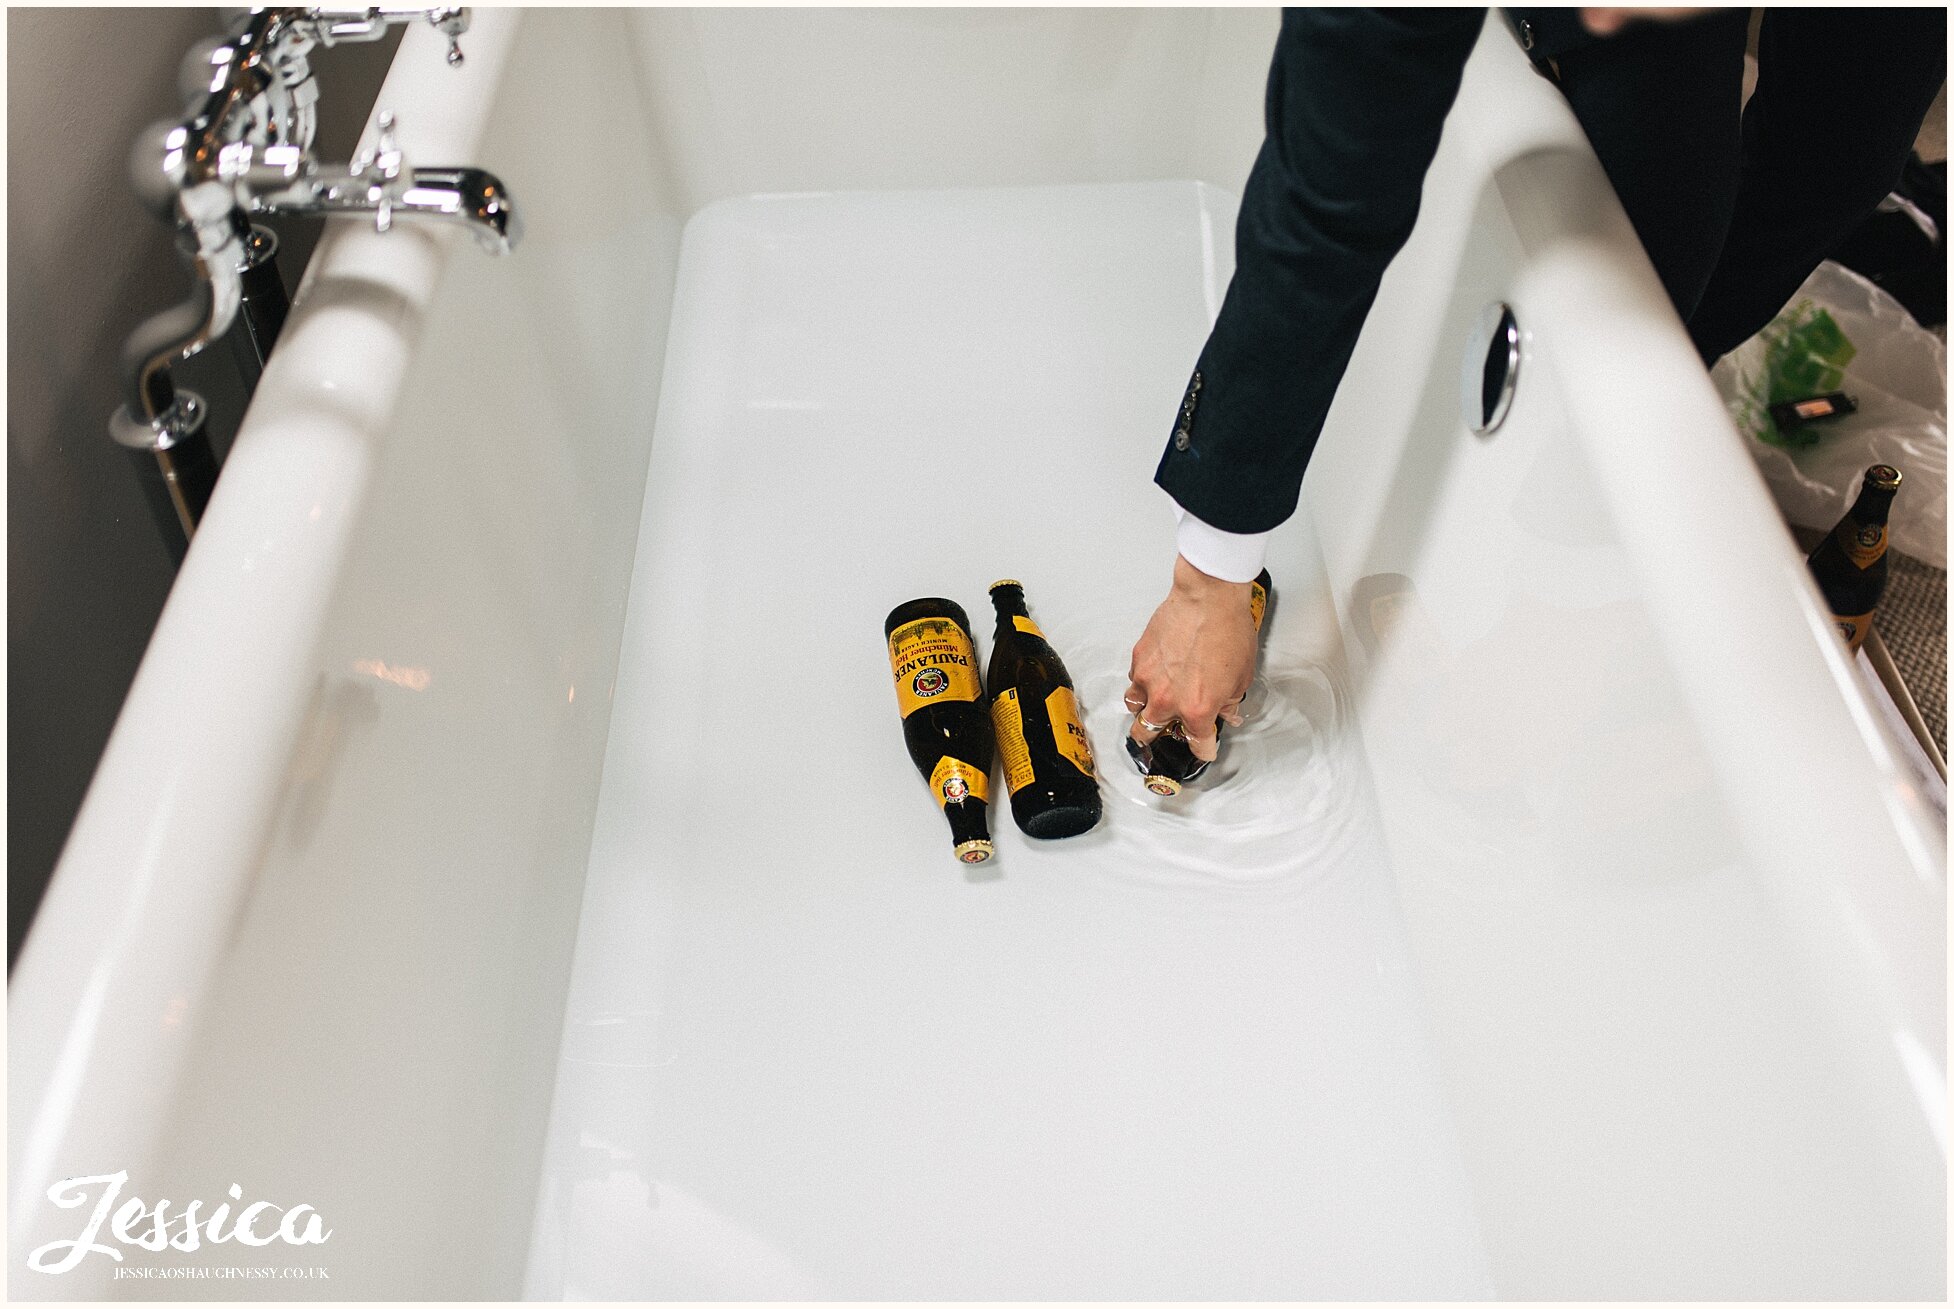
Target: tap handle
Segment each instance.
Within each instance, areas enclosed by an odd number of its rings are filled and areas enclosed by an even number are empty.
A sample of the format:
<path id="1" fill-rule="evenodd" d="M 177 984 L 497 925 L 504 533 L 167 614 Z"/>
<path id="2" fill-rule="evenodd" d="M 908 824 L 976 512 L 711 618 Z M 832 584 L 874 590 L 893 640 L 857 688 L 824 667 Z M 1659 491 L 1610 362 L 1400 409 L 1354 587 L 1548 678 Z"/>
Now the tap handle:
<path id="1" fill-rule="evenodd" d="M 375 162 L 383 180 L 376 208 L 376 230 L 384 234 L 391 226 L 392 184 L 403 172 L 403 156 L 398 147 L 395 131 L 396 120 L 393 112 L 382 110 L 378 119 L 378 150 Z"/>
<path id="2" fill-rule="evenodd" d="M 397 120 L 391 111 L 382 109 L 377 116 L 377 140 L 375 148 L 355 161 L 352 171 L 365 182 L 374 205 L 376 231 L 386 233 L 391 227 L 393 203 L 404 184 L 402 179 L 408 175 L 403 153 L 398 146 L 395 129 Z"/>
<path id="3" fill-rule="evenodd" d="M 453 67 L 464 62 L 457 38 L 469 28 L 470 9 L 457 6 L 420 7 L 404 6 L 377 6 L 354 9 L 316 8 L 292 11 L 301 16 L 297 23 L 310 38 L 328 46 L 346 42 L 363 42 L 379 39 L 394 24 L 424 19 L 449 38 L 447 61 Z"/>
<path id="4" fill-rule="evenodd" d="M 430 23 L 449 38 L 449 45 L 446 60 L 451 67 L 460 67 L 465 60 L 459 43 L 459 36 L 468 30 L 471 16 L 468 7 L 444 7 L 430 10 L 428 16 Z"/>

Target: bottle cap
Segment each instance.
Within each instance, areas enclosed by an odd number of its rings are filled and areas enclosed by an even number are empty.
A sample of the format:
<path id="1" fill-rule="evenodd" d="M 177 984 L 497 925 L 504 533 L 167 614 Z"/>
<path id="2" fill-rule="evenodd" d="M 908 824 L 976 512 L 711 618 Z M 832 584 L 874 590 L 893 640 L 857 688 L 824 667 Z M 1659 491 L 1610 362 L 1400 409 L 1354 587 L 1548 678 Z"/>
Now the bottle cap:
<path id="1" fill-rule="evenodd" d="M 954 848 L 957 858 L 962 862 L 972 864 L 984 862 L 990 859 L 994 853 L 994 847 L 992 841 L 981 839 L 974 839 L 957 844 Z"/>
<path id="2" fill-rule="evenodd" d="M 988 590 L 993 592 L 1001 588 L 1008 587 L 1016 587 L 1023 590 L 1022 583 L 1015 579 L 1005 578 L 992 583 Z"/>
<path id="3" fill-rule="evenodd" d="M 1866 483 L 1879 489 L 1890 490 L 1897 489 L 1903 477 L 1898 469 L 1890 465 L 1876 464 L 1867 469 L 1865 475 Z"/>
<path id="4" fill-rule="evenodd" d="M 1175 779 L 1162 775 L 1150 774 L 1145 777 L 1144 781 L 1148 790 L 1158 795 L 1165 796 L 1177 795 L 1182 789 L 1181 783 Z"/>

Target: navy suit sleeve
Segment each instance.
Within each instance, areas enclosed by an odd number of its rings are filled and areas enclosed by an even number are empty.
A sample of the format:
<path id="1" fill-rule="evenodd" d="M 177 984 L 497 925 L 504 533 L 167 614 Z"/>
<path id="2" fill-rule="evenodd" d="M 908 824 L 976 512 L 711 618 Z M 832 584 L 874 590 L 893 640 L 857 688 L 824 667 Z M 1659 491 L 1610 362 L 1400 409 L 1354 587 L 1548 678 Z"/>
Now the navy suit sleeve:
<path id="1" fill-rule="evenodd" d="M 1285 10 L 1266 93 L 1265 140 L 1245 186 L 1236 232 L 1236 268 L 1222 307 L 1194 372 L 1155 479 L 1183 508 L 1215 527 L 1237 533 L 1266 532 L 1294 513 L 1305 469 L 1385 269 L 1412 232 L 1426 173 L 1486 12 L 1482 9 Z"/>

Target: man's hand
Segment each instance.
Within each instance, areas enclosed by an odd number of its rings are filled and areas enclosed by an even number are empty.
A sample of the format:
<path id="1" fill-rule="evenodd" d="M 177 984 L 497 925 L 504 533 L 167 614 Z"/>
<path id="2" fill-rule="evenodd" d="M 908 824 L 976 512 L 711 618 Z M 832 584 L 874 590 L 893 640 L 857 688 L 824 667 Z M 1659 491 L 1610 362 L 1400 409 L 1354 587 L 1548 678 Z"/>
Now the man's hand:
<path id="1" fill-rule="evenodd" d="M 1257 638 L 1249 601 L 1250 584 L 1227 582 L 1202 573 L 1177 556 L 1171 593 L 1156 611 L 1133 650 L 1125 705 L 1137 715 L 1130 736 L 1145 745 L 1178 720 L 1195 756 L 1212 761 L 1217 755 L 1216 717 L 1240 725 L 1239 706 L 1254 674 Z"/>
<path id="2" fill-rule="evenodd" d="M 1652 21 L 1673 22 L 1686 20 L 1711 12 L 1710 8 L 1694 7 L 1627 7 L 1623 8 L 1584 8 L 1580 11 L 1583 23 L 1591 34 L 1602 36 L 1612 35 L 1630 23 L 1638 21 Z"/>

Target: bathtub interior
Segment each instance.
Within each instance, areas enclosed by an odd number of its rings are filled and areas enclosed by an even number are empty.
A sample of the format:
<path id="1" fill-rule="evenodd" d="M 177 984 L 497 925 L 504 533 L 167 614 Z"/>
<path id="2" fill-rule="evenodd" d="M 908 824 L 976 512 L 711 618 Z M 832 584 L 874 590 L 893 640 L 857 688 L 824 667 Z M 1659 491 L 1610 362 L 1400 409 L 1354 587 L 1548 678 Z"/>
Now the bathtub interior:
<path id="1" fill-rule="evenodd" d="M 451 258 L 378 465 L 321 648 L 308 723 L 169 1126 L 159 1193 L 290 1192 L 335 1218 L 331 1281 L 295 1292 L 337 1298 L 697 1294 L 1124 1294 L 1885 1295 L 1940 1294 L 1940 1156 L 1862 1085 L 1808 958 L 1720 809 L 1701 739 L 1560 404 L 1550 346 L 1498 440 L 1460 440 L 1453 340 L 1523 252 L 1490 184 L 1438 197 L 1380 301 L 1391 339 L 1368 336 L 1352 369 L 1378 407 L 1340 400 L 1299 529 L 1280 538 L 1270 660 L 1332 721 L 1358 857 L 1244 888 L 1123 876 L 1112 838 L 1068 855 L 1007 845 L 995 883 L 964 882 L 897 747 L 872 629 L 895 600 L 941 587 L 974 609 L 993 573 L 1039 570 L 1033 606 L 1079 636 L 1081 684 L 1109 685 L 1118 619 L 1143 617 L 1157 582 L 1138 542 L 1167 534 L 1145 474 L 1228 269 L 1231 196 L 1254 154 L 1273 14 L 1266 11 L 538 11 L 477 16 L 521 25 L 479 161 L 509 180 L 529 230 L 515 259 Z M 894 453 L 904 422 L 965 437 L 920 456 L 912 477 L 1025 496 L 1024 564 L 993 563 L 994 520 L 965 506 L 902 529 L 948 545 L 945 572 L 893 548 L 890 516 L 918 513 L 900 473 L 824 482 L 840 458 Z M 1062 418 L 1079 443 L 1044 472 L 983 455 L 1014 447 L 970 410 L 1008 369 L 1045 387 L 1003 404 L 1021 425 Z M 720 634 L 743 623 L 785 685 L 724 686 Z M 984 261 L 1006 250 L 1084 270 L 1077 317 L 1025 267 Z M 1056 1128 L 1074 1133 L 1073 1189 L 1024 1150 Z M 1158 240 L 1094 254 L 1079 234 L 1109 215 Z M 929 1084 L 854 1085 L 898 1054 L 928 1055 Z M 724 453 L 733 437 L 768 443 L 804 488 Z M 902 329 L 958 327 L 929 293 L 964 296 L 966 334 L 926 345 Z M 950 1059 L 930 1006 L 991 1044 Z M 1216 1146 L 1212 1159 L 1173 1158 L 1162 1120 Z M 906 1255 L 874 1246 L 875 1214 L 905 1214 Z M 827 693 L 826 756 L 793 712 Z M 1237 1039 L 1206 1016 L 1246 1002 L 1262 1021 Z M 930 969 L 948 953 L 992 991 L 968 994 Z M 1034 1112 L 1044 1069 L 1082 1098 Z M 816 825 L 824 850 L 795 861 L 790 818 Z M 1070 994 L 1097 996 L 1104 1024 L 1052 1008 Z M 1110 789 L 1125 761 L 1092 717 Z M 1282 1117 L 1313 1093 L 1344 1115 Z M 1079 368 L 1103 368 L 1131 388 L 1081 386 Z M 1197 1278 L 1118 1284 L 1120 1267 Z M 911 363 L 879 379 L 870 346 Z M 1014 1078 L 1010 1113 L 982 1102 Z"/>
<path id="2" fill-rule="evenodd" d="M 1622 527 L 1580 440 L 1566 398 L 1592 375 L 1595 360 L 1566 358 L 1551 334 L 1527 339 L 1514 409 L 1491 435 L 1469 436 L 1458 419 L 1457 349 L 1485 304 L 1511 299 L 1524 325 L 1532 309 L 1514 273 L 1530 255 L 1504 200 L 1511 181 L 1498 170 L 1480 188 L 1427 196 L 1427 221 L 1373 310 L 1400 330 L 1360 342 L 1305 490 L 1333 590 L 1410 951 L 1426 983 L 1421 996 L 1484 1236 L 1492 1285 L 1502 1297 L 1719 1298 L 1932 1294 L 1944 1275 L 1939 1239 L 1945 1166 L 1936 1125 L 1938 1076 L 1866 1077 L 1866 1070 L 1924 1066 L 1908 1037 L 1837 1001 L 1844 974 L 1810 938 L 1772 861 L 1737 829 L 1728 772 L 1719 768 Z M 1435 361 L 1415 385 L 1392 389 L 1405 357 Z"/>

